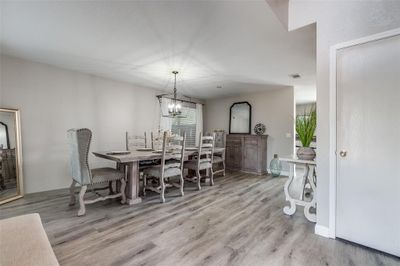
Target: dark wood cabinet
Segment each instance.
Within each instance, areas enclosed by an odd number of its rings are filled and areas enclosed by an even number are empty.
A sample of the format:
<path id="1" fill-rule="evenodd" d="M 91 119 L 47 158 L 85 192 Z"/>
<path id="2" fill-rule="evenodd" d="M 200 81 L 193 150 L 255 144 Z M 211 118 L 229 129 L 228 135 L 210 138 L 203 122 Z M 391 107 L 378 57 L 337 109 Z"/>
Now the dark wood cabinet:
<path id="1" fill-rule="evenodd" d="M 236 138 L 232 139 L 228 137 L 226 143 L 226 167 L 229 169 L 240 170 L 242 167 L 242 144 L 240 140 Z"/>
<path id="2" fill-rule="evenodd" d="M 259 174 L 265 174 L 267 166 L 267 135 L 256 135 L 228 134 L 226 141 L 226 168 L 233 170 L 239 170 L 241 171 Z"/>

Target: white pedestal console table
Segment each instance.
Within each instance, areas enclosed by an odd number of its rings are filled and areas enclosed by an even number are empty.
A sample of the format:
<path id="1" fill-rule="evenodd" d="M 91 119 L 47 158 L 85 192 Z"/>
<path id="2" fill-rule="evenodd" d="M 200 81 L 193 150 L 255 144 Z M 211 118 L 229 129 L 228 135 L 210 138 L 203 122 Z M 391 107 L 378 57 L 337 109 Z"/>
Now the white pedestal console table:
<path id="1" fill-rule="evenodd" d="M 296 211 L 296 205 L 304 206 L 304 214 L 307 219 L 312 222 L 316 222 L 316 213 L 310 213 L 310 208 L 312 207 L 316 210 L 316 175 L 315 173 L 316 161 L 300 160 L 296 157 L 288 157 L 286 158 L 280 158 L 281 161 L 286 162 L 290 165 L 290 171 L 289 178 L 286 182 L 284 186 L 284 190 L 286 201 L 289 201 L 290 205 L 283 208 L 283 212 L 288 215 L 293 215 Z M 289 192 L 289 188 L 294 180 L 295 174 L 295 165 L 300 165 L 304 166 L 305 170 L 304 177 L 303 175 L 302 180 L 301 193 L 299 199 L 296 199 L 291 196 Z M 305 200 L 304 193 L 307 186 L 311 190 L 309 194 L 313 196 L 310 200 Z"/>

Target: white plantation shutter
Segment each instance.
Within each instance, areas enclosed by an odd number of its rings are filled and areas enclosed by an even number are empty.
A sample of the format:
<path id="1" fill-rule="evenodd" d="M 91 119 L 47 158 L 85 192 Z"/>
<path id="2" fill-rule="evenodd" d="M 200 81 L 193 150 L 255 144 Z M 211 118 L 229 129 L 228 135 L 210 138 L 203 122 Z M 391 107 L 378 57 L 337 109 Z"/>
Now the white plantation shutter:
<path id="1" fill-rule="evenodd" d="M 172 133 L 177 134 L 183 135 L 184 132 L 186 132 L 186 146 L 188 147 L 192 147 L 196 146 L 196 123 L 197 119 L 196 110 L 196 104 L 184 103 L 182 105 L 182 114 L 186 117 L 182 118 L 175 118 L 173 119 L 171 129 Z"/>
<path id="2" fill-rule="evenodd" d="M 182 134 L 186 131 L 186 147 L 193 147 L 197 145 L 198 135 L 202 130 L 203 119 L 202 118 L 202 105 L 193 103 L 181 102 L 182 108 L 182 112 L 183 118 L 175 118 L 163 117 L 163 114 L 168 114 L 168 103 L 173 101 L 169 99 L 163 99 L 161 103 L 161 110 L 160 129 L 170 131 L 174 134 L 184 135 Z"/>

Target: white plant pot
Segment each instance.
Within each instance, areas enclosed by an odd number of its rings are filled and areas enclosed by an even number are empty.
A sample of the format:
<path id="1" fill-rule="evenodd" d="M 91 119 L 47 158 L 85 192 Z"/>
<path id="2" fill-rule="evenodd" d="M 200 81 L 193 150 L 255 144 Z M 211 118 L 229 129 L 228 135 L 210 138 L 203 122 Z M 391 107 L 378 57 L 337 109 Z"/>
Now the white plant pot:
<path id="1" fill-rule="evenodd" d="M 299 147 L 297 151 L 297 157 L 302 160 L 314 160 L 316 156 L 315 150 L 309 147 Z"/>

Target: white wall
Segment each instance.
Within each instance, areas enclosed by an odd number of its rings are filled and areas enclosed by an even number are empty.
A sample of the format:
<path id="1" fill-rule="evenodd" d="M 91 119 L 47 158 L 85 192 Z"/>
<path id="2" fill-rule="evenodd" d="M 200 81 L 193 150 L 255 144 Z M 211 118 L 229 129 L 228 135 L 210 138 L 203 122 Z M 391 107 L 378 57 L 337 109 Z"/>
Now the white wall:
<path id="1" fill-rule="evenodd" d="M 299 115 L 303 115 L 306 111 L 308 114 L 308 112 L 313 109 L 311 108 L 316 108 L 316 104 L 314 103 L 310 103 L 306 104 L 296 104 L 296 116 Z"/>
<path id="2" fill-rule="evenodd" d="M 71 181 L 69 173 L 69 156 L 66 135 L 66 131 L 70 128 L 89 127 L 93 132 L 92 151 L 101 150 L 120 150 L 125 148 L 125 131 L 140 133 L 157 129 L 159 122 L 159 106 L 156 97 L 157 91 L 145 88 L 139 88 L 132 85 L 38 63 L 23 60 L 3 55 L 0 59 L 1 74 L 0 85 L 2 92 L 0 102 L 0 107 L 18 108 L 21 112 L 24 181 L 25 189 L 27 193 L 67 187 Z M 91 162 L 93 167 L 108 164 L 106 160 L 96 159 L 91 155 Z"/>
<path id="3" fill-rule="evenodd" d="M 222 129 L 229 133 L 229 111 L 231 106 L 234 102 L 247 101 L 252 105 L 252 120 L 251 124 L 253 129 L 256 123 L 262 123 L 266 125 L 266 134 L 268 134 L 268 151 L 267 155 L 268 167 L 270 161 L 276 152 L 280 156 L 289 155 L 293 153 L 294 112 L 294 91 L 292 87 L 285 87 L 268 90 L 264 92 L 241 95 L 233 97 L 228 97 L 206 101 L 205 110 L 205 130 L 210 131 L 217 129 Z M 291 136 L 289 137 L 285 136 L 288 132 Z"/>
<path id="4" fill-rule="evenodd" d="M 332 45 L 400 27 L 400 1 L 396 0 L 376 1 L 326 1 L 303 0 L 299 1 L 290 1 L 289 6 L 289 31 L 316 21 L 317 23 L 317 125 L 318 146 L 317 159 L 318 170 L 317 187 L 317 202 L 318 206 L 317 217 L 317 225 L 329 228 L 329 175 L 330 169 L 329 158 L 330 154 L 334 154 L 334 150 L 329 149 L 330 130 L 329 123 L 329 111 L 330 107 L 329 86 L 329 50 Z"/>

